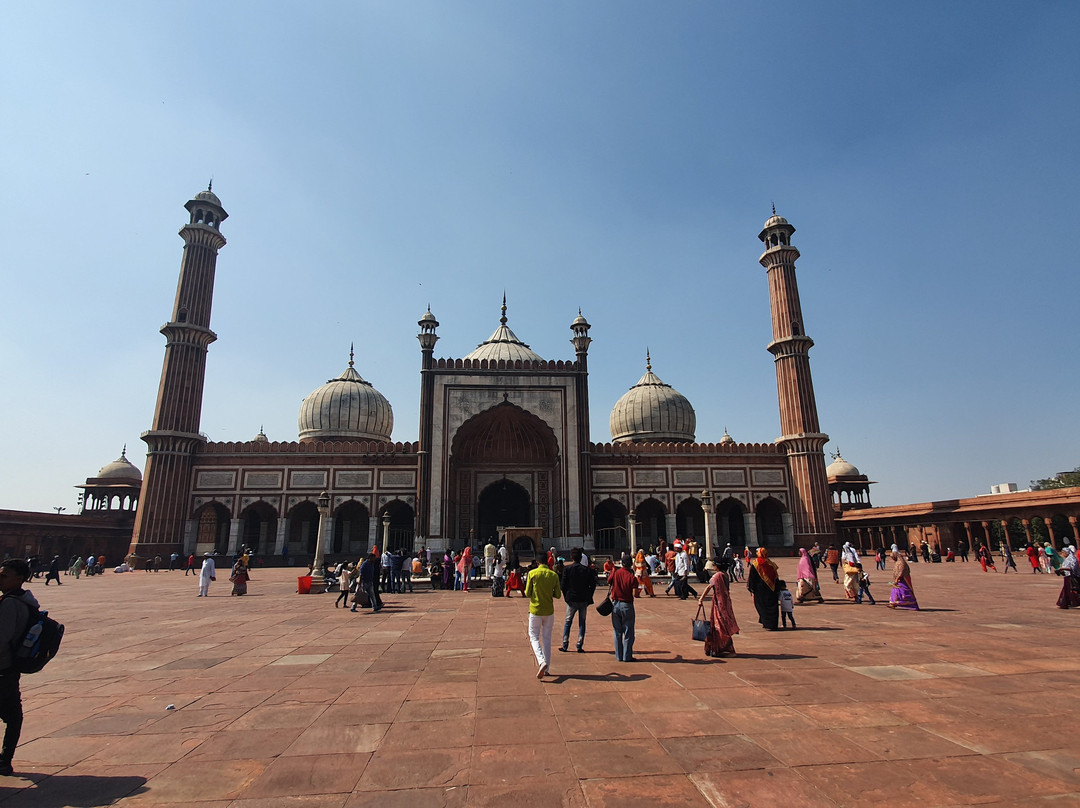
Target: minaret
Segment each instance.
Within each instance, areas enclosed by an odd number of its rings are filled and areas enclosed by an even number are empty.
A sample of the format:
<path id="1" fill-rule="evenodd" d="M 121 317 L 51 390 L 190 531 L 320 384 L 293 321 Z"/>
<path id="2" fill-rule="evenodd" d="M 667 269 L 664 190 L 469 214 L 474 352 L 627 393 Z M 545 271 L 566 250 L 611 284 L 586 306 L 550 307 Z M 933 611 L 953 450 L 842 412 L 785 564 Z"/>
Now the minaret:
<path id="1" fill-rule="evenodd" d="M 431 313 L 430 306 L 418 322 L 421 331 L 417 336 L 421 346 L 422 353 L 419 445 L 419 472 L 417 483 L 416 541 L 419 546 L 421 540 L 426 541 L 430 536 L 432 460 L 433 422 L 434 397 L 433 350 L 439 338 L 436 332 L 440 322 Z"/>
<path id="2" fill-rule="evenodd" d="M 217 253 L 227 242 L 218 229 L 228 216 L 210 185 L 207 190 L 199 193 L 185 205 L 190 215 L 189 222 L 178 232 L 185 242 L 172 318 L 160 330 L 167 340 L 152 429 L 142 434 L 148 450 L 131 551 L 144 558 L 183 550 L 184 528 L 188 515 L 192 457 L 206 438 L 199 434 L 207 348 L 218 337 L 209 327 L 210 323 Z"/>
<path id="3" fill-rule="evenodd" d="M 782 436 L 777 441 L 787 452 L 794 490 L 797 498 L 790 506 L 796 545 L 809 547 L 815 540 L 828 544 L 836 538 L 823 448 L 830 438 L 820 430 L 808 356 L 814 341 L 805 335 L 794 264 L 801 254 L 789 241 L 796 228 L 774 212 L 759 235 L 766 248 L 759 261 L 768 272 L 773 338 L 768 349 L 775 359 Z"/>
<path id="4" fill-rule="evenodd" d="M 575 349 L 578 368 L 575 380 L 576 414 L 580 463 L 579 468 L 579 494 L 580 522 L 584 549 L 591 551 L 595 548 L 594 539 L 592 533 L 593 525 L 590 440 L 587 352 L 592 340 L 588 335 L 591 327 L 579 309 L 579 313 L 570 326 L 573 334 L 571 341 Z"/>

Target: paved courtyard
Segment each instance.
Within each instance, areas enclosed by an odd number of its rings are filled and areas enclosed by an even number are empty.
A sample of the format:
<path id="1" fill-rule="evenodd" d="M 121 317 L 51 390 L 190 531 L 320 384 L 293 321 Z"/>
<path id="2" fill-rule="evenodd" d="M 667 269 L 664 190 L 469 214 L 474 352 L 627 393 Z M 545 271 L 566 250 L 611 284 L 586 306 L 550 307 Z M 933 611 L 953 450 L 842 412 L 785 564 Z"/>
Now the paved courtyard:
<path id="1" fill-rule="evenodd" d="M 748 593 L 735 585 L 738 658 L 709 660 L 689 637 L 694 605 L 661 595 L 638 603 L 637 664 L 615 663 L 609 623 L 592 612 L 585 654 L 556 654 L 550 678 L 540 683 L 525 634 L 526 600 L 492 599 L 485 590 L 391 596 L 379 615 L 334 609 L 334 595 L 295 596 L 295 571 L 256 569 L 248 597 L 232 598 L 223 574 L 207 599 L 196 599 L 196 581 L 180 572 L 112 574 L 32 590 L 68 629 L 60 655 L 44 672 L 23 678 L 26 721 L 13 777 L 0 778 L 0 806 L 196 805 L 201 806 L 607 806 L 817 806 L 1080 805 L 1080 750 L 1077 743 L 1080 613 L 1054 608 L 1061 579 L 1029 574 L 984 574 L 973 564 L 911 566 L 922 613 L 845 603 L 838 585 L 823 581 L 827 604 L 796 607 L 798 631 L 765 632 L 757 625 Z M 874 592 L 887 601 L 886 575 L 878 572 Z M 794 560 L 782 559 L 781 572 L 794 580 Z"/>

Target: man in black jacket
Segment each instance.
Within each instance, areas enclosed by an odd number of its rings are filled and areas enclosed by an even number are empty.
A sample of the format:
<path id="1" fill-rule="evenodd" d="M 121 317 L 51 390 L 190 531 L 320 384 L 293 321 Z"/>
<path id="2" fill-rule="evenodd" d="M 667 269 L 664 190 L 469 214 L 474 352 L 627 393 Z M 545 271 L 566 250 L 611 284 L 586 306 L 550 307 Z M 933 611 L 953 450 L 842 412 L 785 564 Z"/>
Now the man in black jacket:
<path id="1" fill-rule="evenodd" d="M 564 625 L 562 643 L 560 650 L 564 652 L 568 651 L 570 632 L 575 612 L 578 617 L 578 628 L 577 653 L 584 653 L 583 646 L 586 629 L 586 618 L 588 607 L 593 603 L 593 597 L 597 584 L 597 572 L 583 562 L 582 548 L 572 548 L 571 553 L 572 564 L 565 568 L 560 583 L 566 605 L 566 617 Z"/>

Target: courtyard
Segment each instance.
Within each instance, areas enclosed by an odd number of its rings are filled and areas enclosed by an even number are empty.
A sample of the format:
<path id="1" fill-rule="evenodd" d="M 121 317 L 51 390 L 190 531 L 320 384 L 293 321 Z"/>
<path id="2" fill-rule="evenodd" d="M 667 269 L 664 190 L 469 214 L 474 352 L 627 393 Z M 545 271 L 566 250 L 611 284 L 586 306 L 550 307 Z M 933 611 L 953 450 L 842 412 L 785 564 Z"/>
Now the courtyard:
<path id="1" fill-rule="evenodd" d="M 68 629 L 59 655 L 42 673 L 23 677 L 25 723 L 13 777 L 0 778 L 2 808 L 105 805 L 290 806 L 620 806 L 825 806 L 1080 805 L 1080 751 L 1076 747 L 1080 613 L 1055 608 L 1060 577 L 983 573 L 977 564 L 912 564 L 913 581 L 923 612 L 887 610 L 888 574 L 871 572 L 878 606 L 848 604 L 827 573 L 821 584 L 828 603 L 796 607 L 797 630 L 766 632 L 757 625 L 750 597 L 739 583 L 732 590 L 740 628 L 735 659 L 709 660 L 689 635 L 696 604 L 659 594 L 637 602 L 637 664 L 615 662 L 609 621 L 591 612 L 584 654 L 555 652 L 551 676 L 540 682 L 525 633 L 526 600 L 491 598 L 488 591 L 434 592 L 424 583 L 412 594 L 387 596 L 387 608 L 377 615 L 334 608 L 335 594 L 296 596 L 296 570 L 255 568 L 247 597 L 232 597 L 222 569 L 208 599 L 196 598 L 196 580 L 180 571 L 103 576 L 29 588 Z M 793 583 L 795 560 L 780 559 L 781 574 Z M 556 647 L 562 608 L 556 604 Z"/>

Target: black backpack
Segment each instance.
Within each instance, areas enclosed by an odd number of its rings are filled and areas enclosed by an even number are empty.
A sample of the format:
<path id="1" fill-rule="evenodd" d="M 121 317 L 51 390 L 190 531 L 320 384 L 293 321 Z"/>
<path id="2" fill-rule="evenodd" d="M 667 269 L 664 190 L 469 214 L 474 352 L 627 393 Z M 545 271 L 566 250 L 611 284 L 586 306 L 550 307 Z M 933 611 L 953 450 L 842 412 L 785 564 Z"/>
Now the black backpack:
<path id="1" fill-rule="evenodd" d="M 66 627 L 49 617 L 47 611 L 35 609 L 19 597 L 10 598 L 23 604 L 30 613 L 26 631 L 11 643 L 12 669 L 20 673 L 35 673 L 41 671 L 50 660 L 56 655 Z"/>

